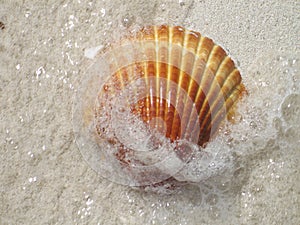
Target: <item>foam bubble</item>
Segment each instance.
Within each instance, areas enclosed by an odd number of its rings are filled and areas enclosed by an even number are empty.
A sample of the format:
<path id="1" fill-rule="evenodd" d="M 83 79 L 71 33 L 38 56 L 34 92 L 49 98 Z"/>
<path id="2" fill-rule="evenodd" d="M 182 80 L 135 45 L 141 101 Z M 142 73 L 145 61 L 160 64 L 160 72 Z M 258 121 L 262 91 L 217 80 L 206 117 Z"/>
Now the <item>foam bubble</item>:
<path id="1" fill-rule="evenodd" d="M 285 98 L 283 104 L 282 102 L 281 109 L 282 115 L 285 121 L 288 125 L 295 125 L 299 124 L 300 118 L 300 95 L 298 94 L 290 94 Z"/>

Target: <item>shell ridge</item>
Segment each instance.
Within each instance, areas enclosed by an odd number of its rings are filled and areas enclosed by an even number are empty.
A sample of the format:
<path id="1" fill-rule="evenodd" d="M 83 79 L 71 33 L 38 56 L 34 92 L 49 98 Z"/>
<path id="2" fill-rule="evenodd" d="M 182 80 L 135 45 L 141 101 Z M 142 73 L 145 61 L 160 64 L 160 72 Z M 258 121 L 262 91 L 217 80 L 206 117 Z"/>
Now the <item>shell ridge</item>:
<path id="1" fill-rule="evenodd" d="M 243 93 L 246 93 L 247 95 L 247 91 L 245 87 L 241 82 L 237 87 L 235 91 L 238 92 L 234 95 L 231 95 L 236 97 L 232 100 L 233 102 L 230 108 L 230 109 L 227 114 L 227 119 L 232 122 L 235 122 L 234 118 L 235 114 L 235 111 L 237 103 L 236 101 L 240 98 L 242 98 Z"/>
<path id="2" fill-rule="evenodd" d="M 216 79 L 218 80 L 220 87 L 222 87 L 229 74 L 235 69 L 234 63 L 228 55 L 227 55 L 220 64 L 220 65 L 217 71 L 216 72 Z"/>
<path id="3" fill-rule="evenodd" d="M 159 74 L 161 73 L 160 69 L 160 59 L 159 55 L 160 49 L 158 37 L 158 28 L 156 25 L 154 28 L 154 32 L 155 36 L 154 37 L 156 49 L 156 55 L 155 59 L 156 63 L 155 83 L 155 87 L 154 89 L 155 93 L 153 94 L 152 92 L 150 98 L 154 100 L 155 107 L 155 111 L 154 116 L 152 113 L 150 120 L 154 117 L 158 117 L 156 116 L 159 115 L 159 102 L 155 97 L 156 95 L 156 98 L 159 92 Z M 155 122 L 155 126 L 157 126 L 156 121 Z"/>
<path id="4" fill-rule="evenodd" d="M 207 123 L 211 123 L 216 112 L 213 109 L 211 104 L 214 103 L 215 97 L 216 99 L 216 94 L 220 91 L 221 87 L 220 89 L 219 83 L 216 77 L 221 64 L 226 57 L 226 52 L 219 46 L 214 43 L 214 45 L 209 54 L 205 69 L 204 76 L 205 77 L 213 76 L 212 77 L 212 78 L 209 82 L 209 84 L 206 83 L 202 84 L 203 89 L 208 86 L 207 90 L 204 90 L 204 95 L 205 95 L 203 104 L 202 104 L 199 115 L 199 119 L 201 120 L 200 129 L 200 133 L 205 133 L 205 128 L 207 127 Z"/>
<path id="5" fill-rule="evenodd" d="M 168 64 L 170 56 L 170 33 L 169 29 L 171 29 L 167 26 L 163 26 L 161 34 L 162 33 L 161 37 L 162 41 L 160 41 L 161 44 L 163 49 L 165 58 L 160 59 L 163 72 L 163 76 L 160 75 L 162 74 L 158 74 L 160 81 L 160 86 L 161 90 L 160 97 L 160 101 L 163 103 L 160 105 L 161 111 L 160 109 L 161 112 L 159 116 L 163 121 L 164 122 L 164 126 L 168 126 L 167 125 L 166 120 L 166 115 L 168 102 L 166 101 L 167 97 L 168 85 L 169 68 L 169 64 Z M 164 132 L 166 132 L 166 127 L 165 128 Z"/>
<path id="6" fill-rule="evenodd" d="M 171 37 L 172 43 L 172 49 L 170 57 L 171 62 L 170 71 L 170 81 L 174 82 L 178 84 L 179 76 L 179 69 L 181 64 L 182 56 L 182 52 L 177 50 L 177 45 L 182 46 L 182 44 L 184 40 L 184 32 L 176 27 L 172 29 L 180 32 L 177 33 L 173 32 Z M 168 127 L 167 132 L 168 136 L 172 139 L 174 138 L 172 135 L 173 124 L 176 113 L 172 108 L 176 109 L 176 95 L 178 88 L 178 86 L 174 87 L 170 87 L 169 91 L 170 99 L 170 103 L 174 106 L 169 108 L 170 110 L 167 117 L 168 117 L 167 121 Z"/>
<path id="7" fill-rule="evenodd" d="M 156 81 L 156 94 L 155 92 L 156 105 L 157 109 L 156 114 L 153 119 L 155 119 L 155 126 L 158 127 L 159 125 L 159 120 L 155 118 L 160 116 L 162 113 L 163 115 L 162 106 L 162 105 L 164 101 L 162 101 L 163 98 L 162 89 L 164 85 L 163 84 L 162 77 L 163 79 L 166 72 L 166 65 L 164 61 L 165 61 L 167 56 L 166 47 L 164 46 L 165 40 L 165 34 L 166 26 L 163 25 L 158 27 L 156 25 L 155 29 L 157 49 L 157 61 L 156 59 L 157 64 L 157 68 L 158 72 L 157 72 L 155 77 Z"/>
<path id="8" fill-rule="evenodd" d="M 207 59 L 207 51 L 211 52 L 212 47 L 212 42 L 211 40 L 207 38 L 202 36 L 200 40 L 197 55 L 202 63 L 202 59 L 205 64 L 204 68 L 198 76 L 196 80 L 199 85 L 198 91 L 196 92 L 195 101 L 195 105 L 199 116 L 199 114 L 200 110 L 202 106 L 204 96 L 203 95 L 203 88 L 202 90 L 203 83 L 202 85 L 204 74 L 205 74 Z M 190 120 L 188 126 L 187 124 L 188 129 L 192 131 L 195 123 L 195 119 L 191 119 L 193 120 Z M 199 117 L 198 116 L 197 120 L 200 120 L 200 124 L 201 126 L 201 121 Z"/>
<path id="9" fill-rule="evenodd" d="M 232 73 L 229 73 L 226 77 L 226 79 L 222 87 L 227 85 L 230 86 L 231 88 L 226 91 L 220 91 L 219 94 L 216 99 L 212 99 L 213 104 L 214 105 L 210 106 L 211 112 L 214 112 L 215 116 L 213 116 L 211 121 L 209 124 L 207 116 L 204 120 L 204 123 L 201 129 L 205 134 L 207 128 L 208 129 L 212 129 L 212 127 L 213 123 L 215 127 L 219 127 L 219 125 L 223 120 L 226 116 L 228 117 L 232 107 L 233 102 L 235 102 L 239 96 L 240 91 L 239 89 L 240 81 L 241 81 L 239 72 L 237 75 L 239 78 L 235 83 L 227 84 L 226 81 L 232 81 L 229 76 L 233 76 L 236 74 Z M 214 133 L 218 130 L 214 129 L 211 132 L 214 137 Z M 237 71 L 236 67 L 235 69 L 234 67 L 233 71 Z M 229 102 L 229 99 L 233 99 L 231 100 Z M 220 109 L 223 108 L 223 110 Z M 217 120 L 218 122 L 215 121 Z"/>
<path id="10" fill-rule="evenodd" d="M 221 90 L 226 99 L 230 96 L 234 89 L 240 84 L 241 80 L 241 76 L 236 67 L 227 77 L 222 87 L 222 90 Z M 231 79 L 234 77 L 236 79 Z"/>
<path id="11" fill-rule="evenodd" d="M 168 39 L 169 49 L 168 54 L 167 71 L 167 81 L 171 80 L 171 67 L 172 67 L 171 63 L 172 57 L 171 59 L 172 49 L 172 33 L 173 29 L 174 28 L 170 27 L 168 29 Z M 167 102 L 166 101 L 165 107 L 164 120 L 168 125 L 167 120 L 168 122 L 168 108 L 172 106 L 170 106 L 171 102 L 171 96 L 169 96 L 170 86 L 170 82 L 166 82 L 166 92 L 165 94 Z M 165 132 L 168 133 L 168 127 L 167 127 Z"/>
<path id="12" fill-rule="evenodd" d="M 196 59 L 197 55 L 196 54 L 199 47 L 199 42 L 201 37 L 200 33 L 195 33 L 196 39 L 195 43 L 193 43 L 197 45 L 188 50 L 189 53 L 193 55 L 191 64 L 187 66 L 190 66 L 190 71 L 186 72 L 189 77 L 189 81 L 187 87 L 187 94 L 185 97 L 185 99 L 190 98 L 193 102 L 194 100 L 193 96 L 190 96 L 191 89 L 195 81 L 194 78 L 194 74 Z M 188 119 L 191 114 L 193 105 L 192 107 L 190 100 L 188 103 L 183 105 L 182 120 L 182 137 L 188 139 L 189 137 L 190 136 L 186 135 L 186 131 L 188 123 Z M 191 39 L 191 35 L 194 35 L 191 31 L 189 36 Z M 184 68 L 184 71 L 187 71 L 188 68 Z"/>
<path id="13" fill-rule="evenodd" d="M 193 71 L 194 71 L 196 54 L 197 50 L 199 46 L 200 35 L 201 34 L 190 31 L 186 31 L 187 36 L 184 48 L 184 53 L 183 73 L 182 73 L 186 81 L 186 82 L 183 88 L 186 92 L 186 93 L 183 97 L 183 102 L 185 102 L 185 105 L 181 108 L 183 108 L 181 112 L 181 123 L 182 127 L 181 129 L 182 135 L 181 133 L 182 138 L 186 138 L 187 139 L 190 137 L 186 136 L 186 129 L 188 121 L 187 113 L 190 114 L 193 106 L 191 103 L 190 89 L 193 84 L 194 84 Z"/>
<path id="14" fill-rule="evenodd" d="M 190 99 L 194 102 L 195 102 L 195 100 L 197 97 L 198 92 L 200 88 L 201 78 L 204 70 L 201 67 L 201 71 L 203 71 L 199 73 L 200 68 L 198 68 L 198 63 L 201 62 L 201 61 L 197 55 L 196 54 L 196 59 L 194 62 L 194 66 L 192 74 L 192 80 L 190 83 L 190 85 L 188 91 Z M 192 116 L 191 117 L 192 110 L 189 109 L 187 105 L 186 107 L 187 109 L 184 113 L 185 116 L 186 114 L 187 120 L 185 127 L 184 133 L 188 134 L 189 132 L 187 131 L 191 131 L 191 126 L 196 122 L 196 118 Z M 197 104 L 193 103 L 193 107 L 195 107 L 197 111 L 197 116 L 198 114 Z M 200 47 L 199 40 L 198 45 L 196 52 L 198 52 Z M 191 136 L 189 135 L 185 136 L 188 138 Z M 192 119 L 187 119 L 190 118 Z"/>
<path id="15" fill-rule="evenodd" d="M 177 97 L 178 95 L 178 98 L 176 98 L 175 107 L 177 110 L 178 114 L 175 116 L 174 117 L 172 125 L 172 128 L 175 126 L 177 126 L 178 123 L 181 123 L 182 107 L 183 102 L 182 99 L 182 89 L 184 89 L 182 86 L 184 73 L 184 69 L 180 69 L 179 72 L 178 82 L 178 86 L 176 94 Z M 180 63 L 178 66 L 178 68 L 180 68 L 184 67 L 184 59 L 185 51 L 187 44 L 188 36 L 188 32 L 184 32 L 182 44 L 182 48 L 181 59 Z M 172 133 L 172 135 L 174 138 L 179 137 L 179 132 L 182 134 L 179 129 L 172 129 Z"/>
<path id="16" fill-rule="evenodd" d="M 143 63 L 144 67 L 144 77 L 145 85 L 146 87 L 144 88 L 148 89 L 149 87 L 149 76 L 148 71 L 149 71 L 148 69 L 150 66 L 148 61 L 147 61 Z M 141 109 L 145 108 L 146 112 L 144 112 L 144 121 L 148 121 L 149 116 L 149 112 L 148 110 L 150 106 L 149 104 L 149 100 L 147 96 L 142 103 L 143 104 L 146 106 Z"/>
<path id="17" fill-rule="evenodd" d="M 215 88 L 210 88 L 208 94 L 207 94 L 200 113 L 201 117 L 203 118 L 200 130 L 205 133 L 205 128 L 207 127 L 207 123 L 213 123 L 214 118 L 218 113 L 221 109 L 221 107 L 217 107 L 224 105 L 226 100 L 225 101 L 225 96 L 221 93 L 221 89 L 218 82 L 214 76 L 211 86 Z"/>
<path id="18" fill-rule="evenodd" d="M 146 26 L 140 33 L 140 40 L 144 49 L 145 49 L 146 47 L 147 51 L 145 51 L 146 55 L 146 60 L 144 70 L 145 75 L 144 78 L 146 86 L 146 90 L 150 90 L 150 77 L 157 73 L 157 69 L 155 61 L 156 61 L 156 46 L 155 35 L 155 31 L 153 26 Z M 144 99 L 145 109 L 144 115 L 145 120 L 143 121 L 149 121 L 151 118 L 151 114 L 150 110 L 153 102 L 150 96 L 146 96 Z"/>

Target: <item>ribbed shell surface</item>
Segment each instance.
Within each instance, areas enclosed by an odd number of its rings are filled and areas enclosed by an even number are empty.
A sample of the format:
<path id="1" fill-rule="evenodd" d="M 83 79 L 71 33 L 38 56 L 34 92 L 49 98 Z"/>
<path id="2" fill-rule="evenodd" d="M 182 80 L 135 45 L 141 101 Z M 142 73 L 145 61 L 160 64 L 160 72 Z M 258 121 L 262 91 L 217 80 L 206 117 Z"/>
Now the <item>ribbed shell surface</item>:
<path id="1" fill-rule="evenodd" d="M 120 48 L 120 52 L 116 49 L 111 56 L 111 68 L 114 72 L 107 80 L 100 90 L 95 108 L 95 118 L 103 117 L 103 108 L 108 106 L 109 99 L 126 89 L 130 89 L 130 94 L 122 99 L 132 114 L 136 115 L 148 125 L 150 129 L 156 129 L 172 141 L 185 139 L 203 146 L 216 134 L 220 126 L 227 116 L 228 120 L 234 115 L 234 105 L 240 97 L 245 89 L 241 81 L 241 76 L 233 61 L 220 46 L 215 44 L 211 39 L 202 36 L 196 32 L 187 30 L 179 26 L 171 27 L 163 25 L 161 26 L 148 26 L 125 38 L 120 44 L 130 46 L 126 48 Z M 102 135 L 103 131 L 100 123 L 96 127 L 98 135 Z M 128 52 L 123 50 L 128 48 Z"/>

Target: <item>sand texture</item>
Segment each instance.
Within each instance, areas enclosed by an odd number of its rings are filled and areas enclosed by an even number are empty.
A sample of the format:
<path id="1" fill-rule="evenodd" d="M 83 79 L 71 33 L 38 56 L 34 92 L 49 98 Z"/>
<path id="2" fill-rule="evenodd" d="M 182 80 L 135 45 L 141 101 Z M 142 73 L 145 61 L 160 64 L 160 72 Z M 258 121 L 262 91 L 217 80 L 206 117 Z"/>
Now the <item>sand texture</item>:
<path id="1" fill-rule="evenodd" d="M 300 75 L 299 53 L 300 22 L 299 18 L 300 2 L 296 0 L 246 1 L 171 0 L 165 1 L 155 0 L 109 1 L 70 0 L 28 1 L 0 0 L 0 224 L 161 224 L 197 224 L 283 224 L 300 225 L 300 162 Z M 72 109 L 74 101 L 84 101 L 73 98 L 85 76 L 86 67 L 92 61 L 84 56 L 85 50 L 91 47 L 104 46 L 119 38 L 126 30 L 149 24 L 163 23 L 182 26 L 200 32 L 222 46 L 237 63 L 250 94 L 240 107 L 241 123 L 234 125 L 229 137 L 221 137 L 211 144 L 211 148 L 222 150 L 226 148 L 231 153 L 233 166 L 228 173 L 221 173 L 196 185 L 185 186 L 176 194 L 164 195 L 141 191 L 113 183 L 96 173 L 83 158 L 75 141 L 73 130 Z"/>

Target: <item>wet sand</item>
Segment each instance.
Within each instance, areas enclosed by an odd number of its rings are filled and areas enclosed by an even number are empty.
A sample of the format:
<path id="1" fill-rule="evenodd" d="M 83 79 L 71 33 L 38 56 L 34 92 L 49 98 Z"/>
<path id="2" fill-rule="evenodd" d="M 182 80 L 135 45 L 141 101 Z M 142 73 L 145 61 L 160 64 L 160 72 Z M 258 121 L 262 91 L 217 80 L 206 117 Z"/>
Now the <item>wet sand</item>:
<path id="1" fill-rule="evenodd" d="M 0 145 L 0 224 L 292 224 L 300 224 L 299 205 L 300 179 L 299 175 L 300 143 L 299 95 L 300 90 L 299 63 L 299 18 L 300 4 L 296 1 L 254 1 L 247 3 L 241 0 L 229 3 L 221 1 L 152 1 L 100 1 L 96 3 L 82 0 L 74 1 L 49 1 L 45 4 L 38 1 L 4 1 L 0 2 Z M 110 182 L 92 170 L 82 157 L 74 140 L 72 113 L 74 94 L 79 87 L 90 59 L 84 58 L 84 50 L 90 47 L 104 45 L 127 29 L 138 24 L 157 24 L 161 23 L 176 24 L 201 32 L 223 46 L 237 63 L 250 93 L 247 107 L 241 108 L 243 122 L 235 127 L 236 131 L 231 134 L 234 142 L 230 143 L 235 152 L 236 170 L 233 177 L 221 177 L 203 182 L 197 186 L 186 186 L 178 193 L 171 195 L 160 195 L 136 190 Z"/>

